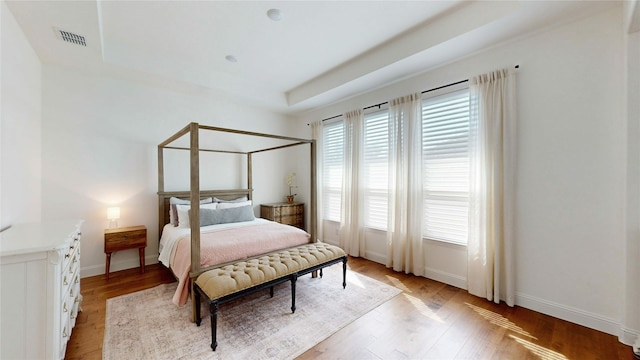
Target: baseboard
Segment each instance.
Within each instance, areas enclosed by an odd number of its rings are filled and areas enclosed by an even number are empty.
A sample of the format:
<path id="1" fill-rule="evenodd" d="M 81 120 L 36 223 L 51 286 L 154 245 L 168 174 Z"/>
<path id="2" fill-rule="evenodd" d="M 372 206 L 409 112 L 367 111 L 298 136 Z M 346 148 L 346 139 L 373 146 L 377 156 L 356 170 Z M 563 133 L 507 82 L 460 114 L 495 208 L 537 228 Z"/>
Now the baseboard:
<path id="1" fill-rule="evenodd" d="M 440 282 L 463 289 L 467 290 L 467 282 L 466 278 L 461 276 L 426 267 L 425 270 L 425 277 Z M 386 265 L 386 255 L 370 251 L 366 251 L 364 258 L 381 264 Z"/>
<path id="2" fill-rule="evenodd" d="M 619 341 L 625 344 L 626 345 L 633 346 L 635 342 L 639 340 L 640 338 L 640 331 L 631 329 L 625 327 L 621 327 L 619 336 L 618 337 Z"/>
<path id="3" fill-rule="evenodd" d="M 434 280 L 459 288 L 466 290 L 467 288 L 467 281 L 466 277 L 464 277 L 439 270 L 427 267 L 425 269 L 425 277 Z"/>
<path id="4" fill-rule="evenodd" d="M 365 253 L 364 258 L 376 262 L 380 264 L 386 265 L 386 255 L 370 251 L 365 251 Z"/>
<path id="5" fill-rule="evenodd" d="M 140 266 L 139 259 L 135 258 L 116 262 L 111 262 L 110 267 L 110 273 L 116 271 L 139 267 Z M 85 267 L 81 267 L 80 272 L 81 278 L 105 274 L 105 264 L 98 265 L 94 265 Z M 145 265 L 148 265 L 158 263 L 158 255 L 152 255 L 150 256 L 145 256 Z"/>
<path id="6" fill-rule="evenodd" d="M 515 301 L 516 305 L 548 315 L 606 333 L 620 337 L 621 325 L 618 320 L 575 308 L 522 293 L 516 293 L 516 297 Z"/>

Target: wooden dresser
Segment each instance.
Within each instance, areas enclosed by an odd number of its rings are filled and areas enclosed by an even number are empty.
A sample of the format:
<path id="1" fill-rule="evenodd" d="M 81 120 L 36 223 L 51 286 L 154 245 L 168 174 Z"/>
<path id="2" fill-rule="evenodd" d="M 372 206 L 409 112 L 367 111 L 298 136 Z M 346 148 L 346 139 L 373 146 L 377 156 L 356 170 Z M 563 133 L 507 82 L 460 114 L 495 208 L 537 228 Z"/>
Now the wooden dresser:
<path id="1" fill-rule="evenodd" d="M 284 202 L 282 203 L 277 203 L 261 204 L 260 216 L 263 218 L 285 224 L 295 226 L 304 230 L 304 203 L 288 203 Z"/>
<path id="2" fill-rule="evenodd" d="M 80 255 L 81 220 L 18 224 L 0 233 L 0 295 L 1 299 L 0 316 L 0 359 L 62 359 L 65 355 L 67 343 L 71 335 L 81 305 L 82 297 L 80 293 Z"/>

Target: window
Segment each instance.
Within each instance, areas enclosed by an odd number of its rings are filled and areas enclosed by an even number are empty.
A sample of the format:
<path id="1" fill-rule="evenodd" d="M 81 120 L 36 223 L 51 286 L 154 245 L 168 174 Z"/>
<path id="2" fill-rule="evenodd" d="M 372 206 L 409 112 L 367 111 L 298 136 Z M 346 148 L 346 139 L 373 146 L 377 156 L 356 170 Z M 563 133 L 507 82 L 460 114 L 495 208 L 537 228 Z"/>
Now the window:
<path id="1" fill-rule="evenodd" d="M 424 220 L 423 237 L 431 239 L 466 244 L 468 233 L 469 185 L 469 92 L 467 88 L 423 100 L 422 114 L 423 120 L 423 175 L 424 191 L 423 210 Z"/>
<path id="2" fill-rule="evenodd" d="M 469 186 L 469 90 L 465 88 L 426 98 L 422 101 L 423 201 L 423 238 L 462 244 L 467 244 L 468 230 Z M 363 163 L 364 220 L 366 228 L 386 231 L 388 214 L 389 130 L 389 113 L 386 109 L 365 114 L 364 118 L 362 159 Z M 339 121 L 324 125 L 323 208 L 325 220 L 341 221 L 341 195 L 344 147 L 344 122 Z"/>
<path id="3" fill-rule="evenodd" d="M 323 182 L 321 186 L 323 187 L 323 216 L 325 220 L 340 221 L 341 217 L 341 193 L 343 169 L 344 139 L 344 124 L 341 120 L 330 124 L 325 124 L 323 128 L 324 145 L 323 152 Z"/>
<path id="4" fill-rule="evenodd" d="M 389 143 L 388 134 L 388 124 L 389 118 L 388 109 L 364 115 L 364 184 L 365 188 L 364 195 L 365 215 L 364 219 L 366 227 L 383 230 L 387 230 L 388 188 L 388 147 Z"/>

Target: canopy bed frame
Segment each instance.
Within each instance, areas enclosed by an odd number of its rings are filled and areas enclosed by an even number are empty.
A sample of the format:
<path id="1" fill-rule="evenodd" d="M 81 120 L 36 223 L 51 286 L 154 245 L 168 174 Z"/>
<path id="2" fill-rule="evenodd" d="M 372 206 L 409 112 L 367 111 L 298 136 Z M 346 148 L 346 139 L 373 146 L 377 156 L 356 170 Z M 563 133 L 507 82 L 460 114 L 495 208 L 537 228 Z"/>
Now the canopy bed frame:
<path id="1" fill-rule="evenodd" d="M 315 243 L 316 226 L 316 147 L 315 140 L 306 139 L 246 131 L 202 125 L 192 122 L 169 138 L 158 145 L 158 186 L 159 206 L 159 234 L 163 233 L 163 226 L 169 222 L 169 198 L 174 197 L 189 199 L 191 204 L 198 204 L 201 198 L 213 196 L 224 199 L 245 196 L 250 200 L 252 199 L 253 184 L 252 173 L 252 154 L 309 144 L 310 148 L 310 198 L 309 203 L 310 219 L 308 232 Z M 220 190 L 201 190 L 200 185 L 200 152 L 213 152 L 246 155 L 247 159 L 247 189 Z M 219 149 L 205 149 L 200 146 L 200 131 L 229 133 L 252 137 L 270 138 L 280 140 L 284 145 L 275 146 L 247 151 L 239 151 Z M 165 149 L 184 151 L 190 151 L 190 191 L 165 191 L 164 153 Z M 189 274 L 192 280 L 196 278 L 202 273 L 210 269 L 210 267 L 201 268 L 200 253 L 200 231 L 191 231 L 191 270 Z M 200 211 L 199 206 L 191 206 L 189 220 L 191 229 L 200 229 Z M 172 146 L 170 145 L 184 136 L 189 136 L 189 147 Z"/>

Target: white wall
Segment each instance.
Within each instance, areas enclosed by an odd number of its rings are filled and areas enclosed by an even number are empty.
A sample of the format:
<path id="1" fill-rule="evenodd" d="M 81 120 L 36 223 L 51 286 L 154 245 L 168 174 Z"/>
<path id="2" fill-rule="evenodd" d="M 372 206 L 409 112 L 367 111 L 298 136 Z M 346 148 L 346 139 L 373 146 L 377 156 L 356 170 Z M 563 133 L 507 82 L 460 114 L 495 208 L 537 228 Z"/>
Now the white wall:
<path id="1" fill-rule="evenodd" d="M 640 338 L 638 329 L 640 329 L 640 261 L 640 200 L 640 101 L 640 42 L 640 1 L 634 0 L 625 2 L 623 7 L 625 16 L 624 28 L 627 54 L 626 55 L 627 64 L 626 70 L 627 100 L 627 148 L 626 219 L 626 271 L 625 310 L 622 325 L 621 340 L 629 345 L 635 342 L 636 347 L 640 345 Z"/>
<path id="2" fill-rule="evenodd" d="M 624 51 L 621 8 L 617 7 L 604 13 L 534 34 L 468 57 L 464 59 L 358 97 L 300 116 L 299 121 L 308 122 L 384 101 L 399 96 L 444 85 L 495 69 L 520 65 L 518 76 L 518 118 L 517 225 L 515 251 L 517 304 L 535 310 L 610 333 L 618 335 L 624 310 L 625 268 L 625 233 L 624 229 L 626 144 L 624 65 Z M 427 269 L 430 277 L 459 286 L 466 282 L 465 248 L 429 241 L 426 245 Z M 380 249 L 384 236 L 370 236 L 366 248 Z"/>
<path id="3" fill-rule="evenodd" d="M 626 297 L 625 312 L 622 336 L 625 343 L 632 343 L 634 338 L 638 337 L 638 329 L 640 329 L 640 216 L 640 100 L 640 50 L 640 30 L 629 35 L 627 39 L 627 125 L 627 182 L 626 186 L 627 194 L 626 199 L 627 203 L 626 214 L 626 289 L 625 293 Z"/>
<path id="4" fill-rule="evenodd" d="M 176 91 L 116 77 L 96 74 L 84 74 L 57 66 L 45 65 L 43 69 L 42 168 L 42 206 L 43 220 L 73 217 L 85 218 L 82 241 L 83 251 L 81 269 L 83 277 L 104 273 L 103 232 L 108 225 L 105 208 L 113 204 L 121 207 L 120 226 L 146 225 L 148 230 L 147 264 L 157 262 L 158 237 L 157 224 L 157 145 L 192 121 L 214 126 L 294 136 L 299 136 L 297 127 L 286 117 L 241 104 L 232 99 L 200 93 L 197 89 Z M 298 155 L 261 154 L 254 175 L 254 204 L 285 200 L 284 178 L 291 169 L 305 166 L 306 155 L 298 165 Z M 201 187 L 222 189 L 245 188 L 246 166 L 244 160 L 206 161 L 216 160 L 216 156 L 205 154 L 201 162 Z M 188 156 L 167 154 L 167 190 L 188 190 Z M 112 258 L 111 271 L 138 266 L 137 251 L 131 250 L 115 253 Z"/>
<path id="5" fill-rule="evenodd" d="M 0 149 L 0 228 L 17 223 L 41 221 L 41 148 L 40 144 L 41 104 L 41 63 L 4 1 L 0 4 L 1 22 L 1 88 L 0 92 L 1 104 Z"/>

